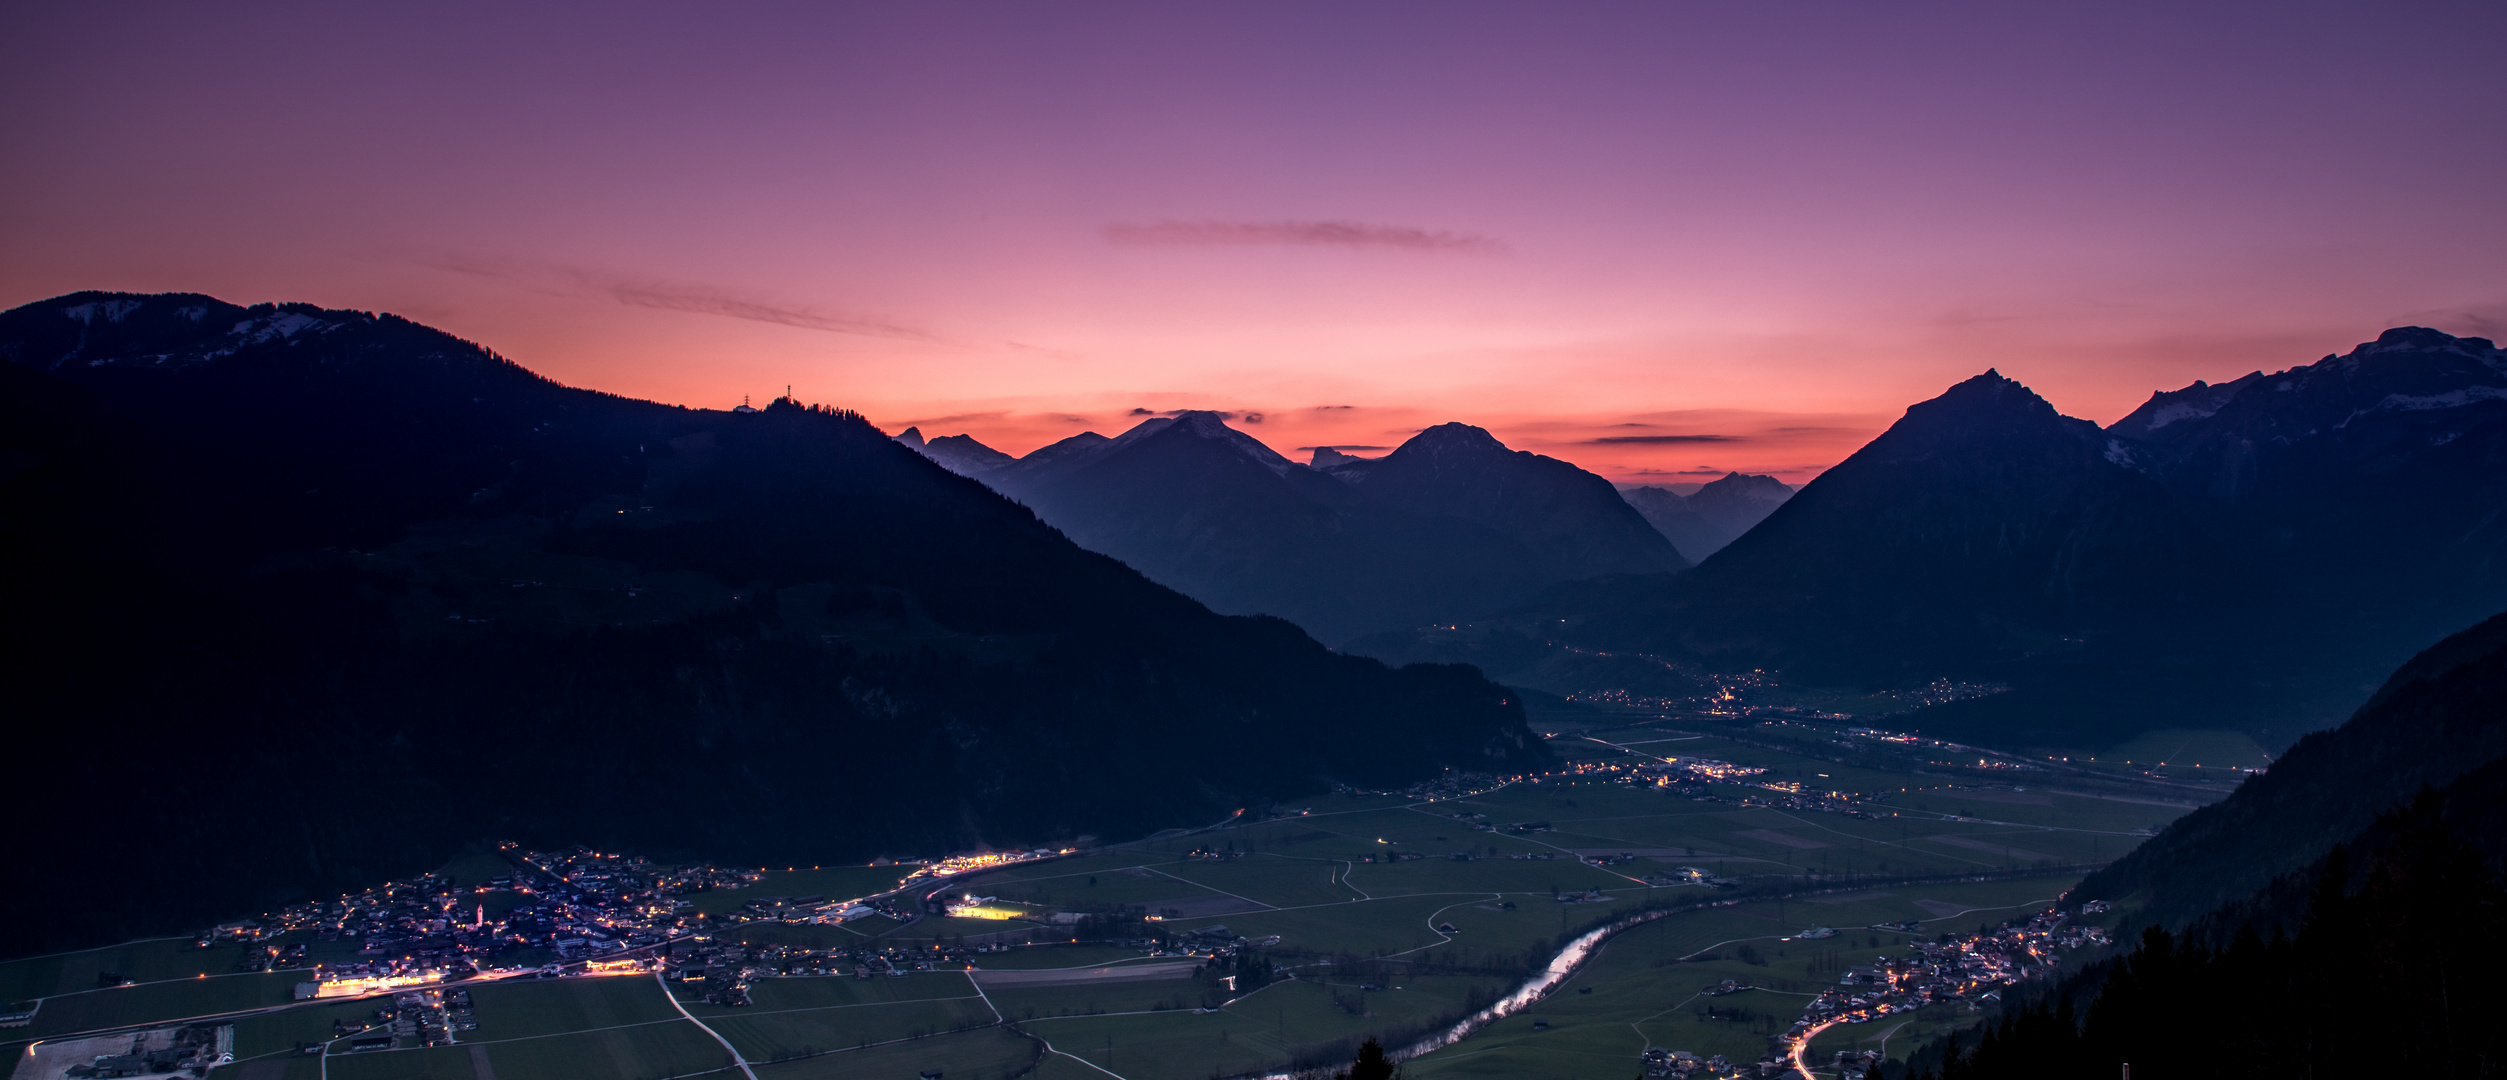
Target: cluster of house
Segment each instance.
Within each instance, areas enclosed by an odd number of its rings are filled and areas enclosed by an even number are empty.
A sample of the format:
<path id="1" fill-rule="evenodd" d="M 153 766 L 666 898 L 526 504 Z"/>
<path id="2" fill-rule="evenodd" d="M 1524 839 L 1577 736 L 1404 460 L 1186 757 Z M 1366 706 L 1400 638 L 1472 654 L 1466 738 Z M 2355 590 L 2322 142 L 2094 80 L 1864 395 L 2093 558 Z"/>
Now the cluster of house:
<path id="1" fill-rule="evenodd" d="M 348 1039 L 346 1053 L 360 1053 L 397 1049 L 405 1042 L 421 1047 L 452 1045 L 456 1040 L 454 1032 L 476 1029 L 476 1020 L 468 990 L 432 988 L 400 992 L 378 1004 L 370 1022 L 360 1025 L 342 1018 L 333 1020 L 333 1041 Z M 324 1055 L 329 1042 L 299 1042 L 296 1050 L 305 1055 Z"/>
<path id="2" fill-rule="evenodd" d="M 233 1025 L 190 1025 L 168 1030 L 161 1029 L 132 1034 L 127 1048 L 114 1053 L 99 1054 L 86 1061 L 70 1065 L 62 1075 L 80 1080 L 89 1078 L 157 1076 L 187 1071 L 196 1076 L 233 1061 Z"/>
<path id="3" fill-rule="evenodd" d="M 1659 887 L 1686 885 L 1699 885 L 1717 888 L 1729 888 L 1739 886 L 1742 882 L 1738 879 L 1718 875 L 1704 869 L 1692 866 L 1673 866 L 1666 872 L 1654 872 L 1643 875 L 1642 880 L 1649 885 Z"/>
<path id="4" fill-rule="evenodd" d="M 840 924 L 874 916 L 884 916 L 903 922 L 911 921 L 919 916 L 919 908 L 909 901 L 887 900 L 830 900 L 822 894 L 796 897 L 760 897 L 747 902 L 737 911 L 717 918 L 720 925 L 759 921 L 772 921 L 790 924 Z"/>
<path id="5" fill-rule="evenodd" d="M 917 972 L 970 970 L 983 967 L 985 957 L 1052 944 L 1002 943 L 935 943 L 921 947 L 864 945 L 847 949 L 815 949 L 781 945 L 752 945 L 720 940 L 701 934 L 672 940 L 655 953 L 665 979 L 699 991 L 706 1002 L 723 1005 L 748 1005 L 748 986 L 757 979 L 799 976 L 851 976 L 858 979 L 902 978 Z M 1277 936 L 1247 940 L 1222 925 L 1209 925 L 1179 936 L 1110 941 L 1102 944 L 1142 949 L 1148 955 L 1219 959 L 1232 958 L 1239 950 L 1277 945 Z"/>
<path id="6" fill-rule="evenodd" d="M 1624 689 L 1581 691 L 1567 695 L 1570 701 L 1628 708 L 1668 711 L 1693 711 L 1719 716 L 1746 715 L 1759 707 L 1739 705 L 1740 697 L 1747 692 L 1777 686 L 1776 679 L 1761 672 L 1714 675 L 1697 694 L 1683 696 L 1658 696 L 1634 694 Z"/>
<path id="7" fill-rule="evenodd" d="M 1522 775 L 1501 776 L 1494 774 L 1455 771 L 1447 773 L 1433 780 L 1423 781 L 1398 790 L 1360 788 L 1337 782 L 1332 785 L 1336 794 L 1361 798 L 1382 795 L 1394 795 L 1406 800 L 1422 802 L 1451 800 L 1479 795 L 1511 783 L 1528 779 Z"/>
<path id="8" fill-rule="evenodd" d="M 306 957 L 306 946 L 303 941 L 281 944 L 261 944 L 244 949 L 236 968 L 237 972 L 254 973 L 276 970 L 293 970 L 303 968 Z"/>
<path id="9" fill-rule="evenodd" d="M 1640 1060 L 1644 1078 L 1654 1080 L 1699 1078 L 1734 1075 L 1734 1066 L 1723 1054 L 1702 1058 L 1686 1050 L 1675 1050 L 1662 1047 L 1650 1047 L 1643 1052 Z"/>
<path id="10" fill-rule="evenodd" d="M 758 881 L 759 873 L 704 865 L 665 869 L 642 859 L 580 849 L 549 854 L 505 846 L 512 871 L 469 883 L 433 874 L 391 882 L 337 899 L 296 904 L 251 923 L 222 926 L 203 936 L 203 942 L 294 933 L 296 942 L 284 949 L 246 950 L 246 963 L 287 968 L 303 964 L 303 940 L 356 943 L 355 959 L 316 964 L 312 981 L 298 987 L 299 998 L 346 996 L 407 989 L 488 972 L 525 970 L 554 963 L 601 962 L 692 932 L 699 923 L 684 895 L 706 889 L 743 887 Z"/>
<path id="11" fill-rule="evenodd" d="M 1708 758 L 1675 758 L 1626 768 L 1618 782 L 1651 787 L 1705 802 L 1723 803 L 1743 807 L 1760 807 L 1842 814 L 1852 817 L 1871 818 L 1879 815 L 1858 808 L 1856 796 L 1848 792 L 1810 788 L 1801 782 L 1754 778 L 1768 770 Z M 1736 793 L 1728 789 L 1736 785 L 1749 789 Z M 1724 785 L 1723 791 L 1713 785 Z"/>
<path id="12" fill-rule="evenodd" d="M 2090 904 L 2077 914 L 2051 907 L 2024 920 L 2007 921 L 1994 929 L 1915 944 L 1903 957 L 1876 957 L 1873 964 L 1846 969 L 1835 986 L 1824 990 L 1806 1006 L 1800 1019 L 1773 1044 L 1769 1062 L 1778 1062 L 1817 1031 L 1837 1023 L 1860 1023 L 1937 1004 L 1963 1002 L 1973 1009 L 1999 997 L 2001 988 L 2059 965 L 2061 951 L 2108 943 L 2103 928 L 2074 920 L 2104 909 L 2103 904 Z M 1921 924 L 1911 921 L 1875 926 L 1871 929 L 1911 933 Z M 1794 936 L 1794 940 L 1834 937 L 1834 930 L 1822 928 Z"/>

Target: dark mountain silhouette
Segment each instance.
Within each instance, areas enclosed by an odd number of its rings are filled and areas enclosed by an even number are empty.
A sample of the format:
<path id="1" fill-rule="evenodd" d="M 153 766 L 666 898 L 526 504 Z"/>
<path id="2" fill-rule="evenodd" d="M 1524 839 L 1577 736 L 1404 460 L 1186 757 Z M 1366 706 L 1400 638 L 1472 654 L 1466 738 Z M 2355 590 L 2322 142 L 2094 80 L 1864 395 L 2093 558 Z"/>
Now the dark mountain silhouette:
<path id="1" fill-rule="evenodd" d="M 1812 680 L 1885 682 L 2079 647 L 2097 630 L 2133 624 L 2154 607 L 2179 608 L 2202 593 L 2217 555 L 2156 482 L 2115 460 L 2105 435 L 2089 422 L 2066 418 L 2020 384 L 1989 371 L 1915 407 L 1878 438 L 1804 487 L 1754 528 L 1647 603 L 1594 614 L 1575 633 L 1583 640 L 1620 642 L 1725 667 L 1778 669 Z"/>
<path id="2" fill-rule="evenodd" d="M 2507 834 L 2507 614 L 2440 642 L 2396 671 L 2368 704 L 2340 727 L 2304 737 L 2264 775 L 2250 779 L 2226 800 L 2189 814 L 2067 894 L 2067 901 L 2111 900 L 2135 948 L 2054 981 L 2018 986 L 1981 1037 L 1922 1047 L 1887 1075 L 1994 1080 L 2005 1077 L 2107 1077 L 2128 1060 L 2137 1073 L 2163 1078 L 2328 1075 L 2351 1070 L 2363 1059 L 2412 1075 L 2507 1076 L 2507 1059 L 2489 1032 L 2507 992 L 2489 973 L 2507 960 L 2507 892 L 2499 875 Z M 2376 1002 L 2380 1020 L 2371 1026 L 2353 1023 L 2358 1002 Z"/>
<path id="3" fill-rule="evenodd" d="M 2338 727 L 2300 738 L 2265 774 L 2250 779 L 2228 798 L 2179 818 L 2155 837 L 2085 880 L 2076 892 L 2083 899 L 2130 900 L 2149 920 L 2172 926 L 2263 889 L 2273 878 L 2310 866 L 2331 847 L 2370 828 L 2378 815 L 2409 801 L 2422 787 L 2441 788 L 2507 759 L 2507 615 L 2499 615 L 2434 645 L 2398 669 L 2363 708 Z M 2507 831 L 2481 836 L 2492 858 L 2507 857 Z"/>
<path id="4" fill-rule="evenodd" d="M 1483 428 L 1448 422 L 1425 429 L 1384 457 L 1345 462 L 1329 469 L 1329 474 L 1356 488 L 1371 503 L 1435 519 L 1467 521 L 1490 529 L 1531 548 L 1537 575 L 1563 581 L 1603 574 L 1679 569 L 1688 565 L 1605 480 L 1567 462 L 1506 447 Z"/>
<path id="5" fill-rule="evenodd" d="M 1027 511 L 901 447 L 853 414 L 781 401 L 750 413 L 684 409 L 555 385 L 477 346 L 393 316 L 292 305 L 241 308 L 201 296 L 81 293 L 0 313 L 0 587 L 7 597 L 20 819 L 15 858 L 83 888 L 71 909 L 22 890 L 6 901 L 0 952 L 160 932 L 434 864 L 458 844 L 501 835 L 543 845 L 588 843 L 737 860 L 830 862 L 991 842 L 1022 843 L 1195 824 L 1335 778 L 1389 784 L 1451 766 L 1509 768 L 1542 756 L 1513 696 L 1462 667 L 1404 668 L 1331 653 L 1282 620 L 1224 617 L 1064 538 Z"/>
<path id="6" fill-rule="evenodd" d="M 2161 482 L 2211 537 L 2245 561 L 2275 616 L 2334 646 L 2329 653 L 2304 658 L 2309 665 L 2336 664 L 2353 703 L 2392 666 L 2453 628 L 2507 606 L 2507 354 L 2485 339 L 2456 337 L 2424 328 L 2397 328 L 2343 356 L 2218 387 L 2207 413 L 2177 395 L 2161 395 L 2110 430 L 2125 439 L 2136 465 Z"/>
<path id="7" fill-rule="evenodd" d="M 1691 562 L 1700 562 L 1746 532 L 1791 497 L 1795 489 L 1771 477 L 1732 472 L 1684 497 L 1668 488 L 1648 485 L 1623 490 L 1624 497 Z"/>
<path id="8" fill-rule="evenodd" d="M 1149 419 L 1112 440 L 1090 433 L 1044 447 L 1011 464 L 979 474 L 986 483 L 1019 500 L 1084 547 L 1109 554 L 1223 612 L 1273 614 L 1293 621 L 1328 641 L 1475 614 L 1520 601 L 1551 583 L 1611 572 L 1667 571 L 1685 566 L 1678 553 L 1600 478 L 1556 459 L 1508 449 L 1480 429 L 1452 423 L 1429 429 L 1382 459 L 1348 459 L 1325 470 L 1291 462 L 1211 412 Z"/>
<path id="9" fill-rule="evenodd" d="M 1448 640 L 1368 641 L 1369 655 L 1482 661 L 1495 676 L 1553 692 L 1602 687 L 1549 681 L 1593 665 L 1562 662 L 1541 650 L 1654 657 L 1654 668 L 1775 669 L 1791 683 L 1877 687 L 1946 677 L 2007 685 L 2011 691 L 1933 707 L 1908 722 L 1946 736 L 1991 744 L 2102 745 L 2154 726 L 2241 727 L 2276 745 L 2347 716 L 2395 665 L 2448 632 L 2507 604 L 2507 360 L 2489 341 L 2406 327 L 2319 364 L 2162 394 L 2109 429 L 2061 416 L 2022 386 L 1989 372 L 1923 404 L 1689 573 L 1562 586 Z"/>

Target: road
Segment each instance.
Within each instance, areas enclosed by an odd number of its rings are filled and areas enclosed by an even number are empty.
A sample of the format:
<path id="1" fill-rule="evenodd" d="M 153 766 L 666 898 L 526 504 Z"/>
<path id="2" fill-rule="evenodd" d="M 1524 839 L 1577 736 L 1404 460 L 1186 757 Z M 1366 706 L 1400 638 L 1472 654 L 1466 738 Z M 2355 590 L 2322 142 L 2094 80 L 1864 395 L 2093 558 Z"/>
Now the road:
<path id="1" fill-rule="evenodd" d="M 1810 1071 L 1806 1061 L 1807 1050 L 1813 1039 L 1829 1028 L 1844 1022 L 1842 1017 L 1830 1019 L 1807 1030 L 1792 1046 L 1788 1055 L 1788 1059 L 1801 1080 L 1821 1080 Z"/>

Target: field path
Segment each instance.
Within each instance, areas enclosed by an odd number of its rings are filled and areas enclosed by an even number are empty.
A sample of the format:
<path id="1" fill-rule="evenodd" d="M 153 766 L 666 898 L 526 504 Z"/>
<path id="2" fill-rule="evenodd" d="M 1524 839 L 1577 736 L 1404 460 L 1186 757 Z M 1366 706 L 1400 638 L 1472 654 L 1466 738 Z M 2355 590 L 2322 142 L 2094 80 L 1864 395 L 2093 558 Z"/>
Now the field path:
<path id="1" fill-rule="evenodd" d="M 687 1011 L 671 992 L 661 973 L 657 970 L 654 975 L 655 981 L 665 997 L 681 1015 L 720 1044 L 731 1056 L 734 1067 L 738 1068 L 749 1080 L 758 1080 L 750 1065 L 729 1041 Z"/>

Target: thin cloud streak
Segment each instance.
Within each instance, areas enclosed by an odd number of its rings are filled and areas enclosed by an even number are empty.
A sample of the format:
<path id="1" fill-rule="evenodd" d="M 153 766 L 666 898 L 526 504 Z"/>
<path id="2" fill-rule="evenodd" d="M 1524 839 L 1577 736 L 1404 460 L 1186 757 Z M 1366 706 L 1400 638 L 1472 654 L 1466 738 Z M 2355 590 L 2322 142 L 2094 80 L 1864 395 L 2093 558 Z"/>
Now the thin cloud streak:
<path id="1" fill-rule="evenodd" d="M 707 288 L 656 284 L 640 285 L 618 283 L 607 285 L 603 291 L 622 305 L 718 316 L 842 334 L 931 342 L 939 341 L 938 337 L 917 329 L 874 319 L 826 315 L 807 308 L 790 308 L 732 296 Z"/>
<path id="2" fill-rule="evenodd" d="M 940 344 L 942 338 L 921 329 L 880 319 L 824 313 L 814 308 L 781 305 L 709 287 L 648 280 L 638 281 L 575 267 L 527 267 L 449 257 L 419 261 L 422 265 L 453 273 L 542 286 L 567 295 L 604 298 L 625 306 L 708 315 L 841 334 Z"/>
<path id="3" fill-rule="evenodd" d="M 1390 249 L 1430 253 L 1499 254 L 1506 250 L 1501 243 L 1479 234 L 1345 221 L 1236 222 L 1209 220 L 1186 221 L 1167 220 L 1144 224 L 1112 224 L 1102 230 L 1110 242 L 1124 246 L 1313 246 Z"/>
<path id="4" fill-rule="evenodd" d="M 1707 434 L 1703 435 L 1655 435 L 1603 437 L 1583 441 L 1585 445 L 1718 443 L 1745 441 L 1743 437 L 1737 436 Z"/>

